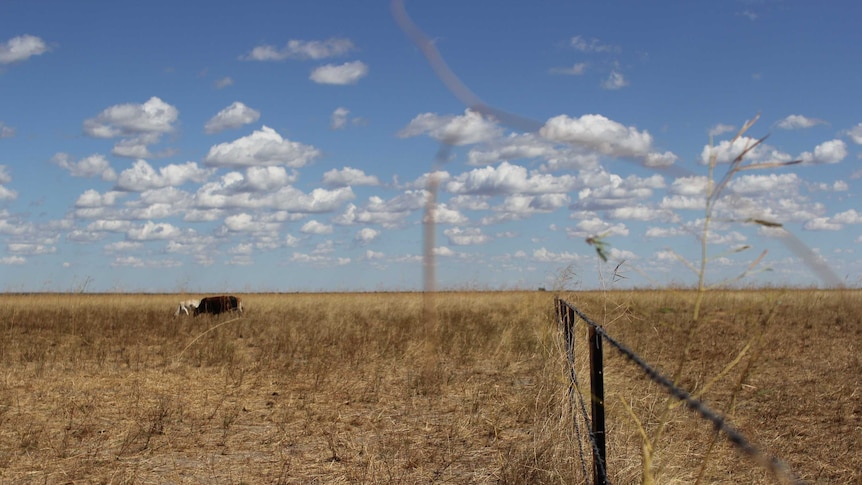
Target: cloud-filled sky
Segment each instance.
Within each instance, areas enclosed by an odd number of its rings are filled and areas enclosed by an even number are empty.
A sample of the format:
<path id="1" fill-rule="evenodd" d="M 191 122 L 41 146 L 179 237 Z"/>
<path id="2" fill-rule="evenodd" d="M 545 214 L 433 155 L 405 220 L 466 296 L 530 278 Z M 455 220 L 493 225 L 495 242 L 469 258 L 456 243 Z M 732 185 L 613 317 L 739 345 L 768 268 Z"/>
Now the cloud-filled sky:
<path id="1" fill-rule="evenodd" d="M 427 205 L 432 199 L 437 287 L 452 289 L 553 288 L 564 277 L 567 287 L 692 285 L 700 262 L 710 158 L 716 160 L 713 187 L 721 187 L 709 220 L 707 281 L 716 284 L 746 273 L 737 285 L 862 285 L 862 107 L 859 82 L 862 69 L 862 3 L 847 1 L 821 3 L 790 0 L 706 2 L 404 2 L 405 18 L 388 1 L 248 2 L 56 2 L 5 4 L 0 28 L 0 291 L 336 291 L 415 290 L 423 288 L 423 231 Z M 742 152 L 741 169 L 722 186 L 722 178 Z M 606 264 L 586 239 L 605 241 Z M 735 139 L 747 121 L 760 118 Z"/>

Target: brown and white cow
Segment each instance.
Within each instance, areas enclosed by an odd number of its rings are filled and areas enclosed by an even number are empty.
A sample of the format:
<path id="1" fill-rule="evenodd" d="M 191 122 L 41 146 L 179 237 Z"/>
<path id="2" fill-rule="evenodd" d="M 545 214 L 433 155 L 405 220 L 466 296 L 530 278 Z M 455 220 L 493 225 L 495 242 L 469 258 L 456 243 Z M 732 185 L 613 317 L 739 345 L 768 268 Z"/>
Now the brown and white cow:
<path id="1" fill-rule="evenodd" d="M 217 315 L 223 313 L 236 311 L 242 313 L 243 309 L 241 298 L 231 295 L 222 295 L 218 296 L 206 297 L 200 300 L 198 306 L 194 308 L 193 314 L 196 316 L 200 314 L 210 314 Z"/>

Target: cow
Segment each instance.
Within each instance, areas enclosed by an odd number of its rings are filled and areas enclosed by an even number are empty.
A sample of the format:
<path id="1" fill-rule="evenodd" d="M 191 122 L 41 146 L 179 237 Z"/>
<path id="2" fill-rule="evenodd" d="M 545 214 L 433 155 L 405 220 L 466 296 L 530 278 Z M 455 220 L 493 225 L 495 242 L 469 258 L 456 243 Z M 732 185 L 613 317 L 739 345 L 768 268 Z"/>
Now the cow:
<path id="1" fill-rule="evenodd" d="M 243 308 L 241 299 L 235 296 L 229 295 L 219 295 L 221 296 L 206 297 L 200 300 L 199 304 L 194 308 L 193 315 L 196 316 L 200 314 L 210 314 L 217 315 L 221 313 L 236 311 L 242 313 Z"/>
<path id="2" fill-rule="evenodd" d="M 199 306 L 200 300 L 194 299 L 180 301 L 174 316 L 178 316 L 182 313 L 185 313 L 185 315 L 190 315 L 190 311 L 193 311 Z"/>

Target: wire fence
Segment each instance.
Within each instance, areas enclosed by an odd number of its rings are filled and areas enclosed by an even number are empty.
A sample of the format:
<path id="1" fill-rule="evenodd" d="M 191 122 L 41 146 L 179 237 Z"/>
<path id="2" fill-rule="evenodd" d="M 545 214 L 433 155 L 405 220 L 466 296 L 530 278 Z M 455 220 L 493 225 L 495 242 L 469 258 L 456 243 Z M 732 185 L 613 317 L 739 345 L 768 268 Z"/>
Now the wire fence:
<path id="1" fill-rule="evenodd" d="M 593 403 L 593 412 L 592 419 L 587 413 L 585 401 L 577 375 L 575 363 L 575 326 L 578 320 L 582 321 L 588 326 L 591 346 L 604 340 L 644 373 L 653 382 L 657 384 L 701 418 L 710 422 L 715 430 L 724 435 L 731 445 L 767 469 L 782 483 L 803 484 L 781 460 L 762 451 L 730 424 L 725 417 L 710 409 L 707 405 L 687 391 L 678 387 L 667 377 L 657 370 L 629 348 L 612 337 L 599 325 L 574 306 L 564 300 L 555 298 L 557 319 L 563 331 L 569 368 L 570 385 L 568 395 L 575 419 L 574 426 L 579 442 L 579 456 L 585 477 L 589 476 L 587 469 L 587 460 L 581 442 L 583 438 L 577 414 L 578 410 L 589 431 L 586 435 L 593 451 L 593 484 L 609 484 L 608 474 L 604 452 L 604 399 L 603 392 L 597 395 L 595 385 L 591 382 L 591 399 Z M 603 379 L 603 372 L 595 369 L 596 362 L 601 366 L 601 345 L 597 355 L 591 355 L 591 380 Z M 597 407 L 601 408 L 600 423 L 596 413 Z"/>

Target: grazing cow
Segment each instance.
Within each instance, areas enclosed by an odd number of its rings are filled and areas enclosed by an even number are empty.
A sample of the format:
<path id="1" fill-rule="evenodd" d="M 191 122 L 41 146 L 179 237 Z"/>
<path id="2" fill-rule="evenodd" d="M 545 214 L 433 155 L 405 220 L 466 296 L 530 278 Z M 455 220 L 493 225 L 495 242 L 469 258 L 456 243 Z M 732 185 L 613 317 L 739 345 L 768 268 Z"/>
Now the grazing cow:
<path id="1" fill-rule="evenodd" d="M 216 315 L 221 313 L 234 311 L 243 312 L 242 302 L 240 298 L 230 295 L 220 295 L 222 296 L 206 297 L 200 300 L 199 305 L 194 308 L 193 314 L 196 316 L 200 314 L 212 314 Z"/>
<path id="2" fill-rule="evenodd" d="M 179 316 L 181 312 L 186 314 L 184 315 L 190 315 L 190 309 L 192 312 L 199 306 L 200 300 L 194 299 L 180 301 L 174 316 Z"/>

